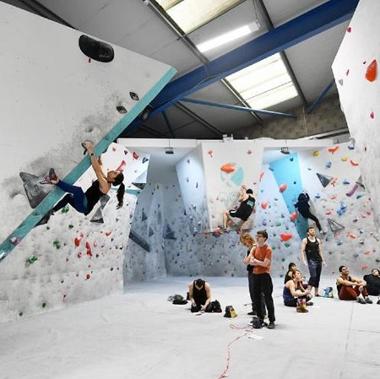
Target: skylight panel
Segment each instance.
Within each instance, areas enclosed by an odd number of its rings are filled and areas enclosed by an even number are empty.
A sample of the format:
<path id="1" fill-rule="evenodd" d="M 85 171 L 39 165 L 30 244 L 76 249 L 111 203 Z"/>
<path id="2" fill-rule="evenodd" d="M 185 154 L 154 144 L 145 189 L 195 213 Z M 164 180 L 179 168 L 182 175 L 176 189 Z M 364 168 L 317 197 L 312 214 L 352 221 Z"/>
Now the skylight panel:
<path id="1" fill-rule="evenodd" d="M 226 78 L 245 100 L 249 103 L 252 108 L 259 109 L 264 109 L 280 103 L 297 96 L 298 94 L 288 73 L 285 65 L 279 53 L 274 55 L 235 73 Z"/>
<path id="2" fill-rule="evenodd" d="M 239 3 L 242 0 L 173 0 L 157 0 L 158 3 L 164 8 L 167 13 L 185 33 L 189 33 L 224 13 Z"/>

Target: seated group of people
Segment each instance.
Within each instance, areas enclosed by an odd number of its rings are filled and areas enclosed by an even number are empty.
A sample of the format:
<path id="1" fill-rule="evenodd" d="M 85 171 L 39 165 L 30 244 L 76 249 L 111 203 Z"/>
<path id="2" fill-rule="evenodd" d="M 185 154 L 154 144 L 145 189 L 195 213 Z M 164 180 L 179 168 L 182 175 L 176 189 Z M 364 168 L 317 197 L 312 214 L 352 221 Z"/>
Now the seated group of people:
<path id="1" fill-rule="evenodd" d="M 380 297 L 380 271 L 379 269 L 372 269 L 371 274 L 365 275 L 363 279 L 358 278 L 351 276 L 347 266 L 342 265 L 339 268 L 340 275 L 336 281 L 338 296 L 339 300 L 355 300 L 362 304 L 372 304 L 373 302 L 369 297 L 369 295 Z M 290 263 L 284 281 L 283 298 L 285 306 L 297 307 L 297 312 L 307 312 L 307 305 L 312 305 L 311 298 L 312 298 L 310 285 L 303 283 L 303 277 L 301 273 L 298 269 L 295 263 Z M 380 304 L 380 298 L 379 299 L 376 304 Z"/>

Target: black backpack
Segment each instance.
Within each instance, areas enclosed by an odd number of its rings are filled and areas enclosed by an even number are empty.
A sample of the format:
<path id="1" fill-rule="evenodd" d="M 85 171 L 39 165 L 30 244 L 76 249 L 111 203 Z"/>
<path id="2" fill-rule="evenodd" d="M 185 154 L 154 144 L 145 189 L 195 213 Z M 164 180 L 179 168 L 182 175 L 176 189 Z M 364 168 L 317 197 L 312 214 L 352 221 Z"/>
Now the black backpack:
<path id="1" fill-rule="evenodd" d="M 206 312 L 219 313 L 221 313 L 222 312 L 221 305 L 218 300 L 215 300 L 211 302 L 206 309 Z"/>

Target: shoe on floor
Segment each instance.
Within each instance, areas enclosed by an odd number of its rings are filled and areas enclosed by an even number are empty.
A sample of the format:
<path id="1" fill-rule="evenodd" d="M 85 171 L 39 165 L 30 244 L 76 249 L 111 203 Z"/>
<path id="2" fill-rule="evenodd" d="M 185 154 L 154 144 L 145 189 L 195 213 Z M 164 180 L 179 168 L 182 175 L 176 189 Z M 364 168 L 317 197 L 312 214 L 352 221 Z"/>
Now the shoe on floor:
<path id="1" fill-rule="evenodd" d="M 369 304 L 373 304 L 373 301 L 368 297 L 366 297 L 365 300 L 366 303 Z"/>
<path id="2" fill-rule="evenodd" d="M 308 306 L 313 306 L 314 303 L 311 301 L 309 301 L 305 304 Z"/>
<path id="3" fill-rule="evenodd" d="M 252 312 L 248 312 L 247 315 L 254 316 L 255 316 L 258 314 L 254 311 L 250 311 Z"/>
<path id="4" fill-rule="evenodd" d="M 252 323 L 252 327 L 255 329 L 260 329 L 267 325 L 263 320 L 261 320 L 256 316 L 254 316 L 251 323 Z"/>
<path id="5" fill-rule="evenodd" d="M 358 297 L 357 300 L 358 303 L 362 304 L 366 304 L 366 302 L 364 298 L 360 297 Z"/>
<path id="6" fill-rule="evenodd" d="M 275 329 L 275 323 L 274 322 L 270 322 L 267 326 L 268 329 Z"/>
<path id="7" fill-rule="evenodd" d="M 380 299 L 379 299 L 376 304 L 380 305 Z"/>

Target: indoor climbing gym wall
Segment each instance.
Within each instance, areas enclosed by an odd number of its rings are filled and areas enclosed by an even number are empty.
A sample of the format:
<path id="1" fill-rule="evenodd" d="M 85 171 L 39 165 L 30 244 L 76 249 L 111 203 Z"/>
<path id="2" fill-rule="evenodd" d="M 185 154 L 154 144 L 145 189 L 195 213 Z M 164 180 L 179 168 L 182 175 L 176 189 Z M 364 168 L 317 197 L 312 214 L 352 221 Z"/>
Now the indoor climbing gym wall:
<path id="1" fill-rule="evenodd" d="M 351 142 L 317 150 L 299 150 L 268 163 L 260 176 L 260 189 L 257 203 L 255 224 L 257 228 L 266 228 L 269 233 L 270 242 L 274 252 L 274 271 L 282 273 L 290 261 L 300 264 L 300 244 L 305 235 L 308 224 L 315 225 L 313 221 L 304 219 L 294 207 L 300 192 L 304 191 L 310 195 L 311 212 L 317 216 L 322 226 L 322 233 L 318 233 L 322 241 L 327 265 L 324 269 L 324 274 L 335 274 L 340 264 L 347 264 L 355 273 L 364 273 L 379 264 L 378 243 L 379 238 L 374 224 L 372 204 L 362 182 L 358 155 L 355 150 L 354 140 L 349 141 Z"/>
<path id="2" fill-rule="evenodd" d="M 256 140 L 240 141 L 239 142 L 226 140 L 225 142 L 208 142 L 202 143 L 202 149 L 204 165 L 204 174 L 207 179 L 206 183 L 207 195 L 207 201 L 209 209 L 209 217 L 210 229 L 214 230 L 223 224 L 223 211 L 234 208 L 238 203 L 239 192 L 242 185 L 245 185 L 253 190 L 255 195 L 257 192 L 257 185 L 262 164 L 262 160 L 263 144 Z"/>
<path id="3" fill-rule="evenodd" d="M 120 263 L 135 199 L 141 189 L 132 187 L 128 188 L 123 209 L 114 212 L 115 190 L 107 203 L 105 198 L 98 205 L 105 206 L 102 215 L 96 206 L 93 214 L 87 216 L 80 215 L 87 226 L 81 224 L 71 208 L 63 221 L 64 214 L 53 215 L 46 226 L 35 227 L 63 194 L 61 190 L 40 183 L 51 167 L 69 183 L 89 183 L 86 171 L 91 165 L 88 157 L 83 155 L 81 141 L 90 140 L 95 143 L 95 152 L 101 155 L 118 136 L 145 108 L 163 87 L 173 77 L 175 70 L 166 65 L 114 45 L 96 40 L 96 37 L 83 36 L 80 32 L 0 2 L 0 33 L 7 36 L 2 46 L 1 70 L 3 79 L 0 87 L 2 126 L 1 126 L 0 174 L 0 212 L 3 221 L 0 227 L 0 312 L 2 320 L 86 300 L 121 288 L 122 262 Z M 128 159 L 144 168 L 149 162 L 133 151 L 120 153 L 127 164 L 127 172 L 139 183 L 137 172 L 128 172 Z M 94 38 L 96 45 L 102 45 L 106 53 L 103 58 L 95 55 L 89 49 L 88 38 Z M 94 269 L 95 260 L 100 260 L 104 253 L 104 262 Z M 125 228 L 121 231 L 114 222 L 119 222 Z M 108 250 L 113 257 L 105 263 Z M 119 166 L 121 157 L 115 158 Z"/>
<path id="4" fill-rule="evenodd" d="M 2 306 L 0 320 L 11 319 L 25 315 L 58 308 L 74 303 L 100 297 L 122 289 L 123 281 L 124 250 L 127 244 L 137 198 L 146 179 L 149 157 L 136 151 L 129 151 L 120 145 L 113 143 L 102 156 L 102 162 L 105 170 L 118 168 L 124 172 L 124 183 L 126 190 L 123 207 L 119 208 L 116 196 L 117 187 L 112 187 L 111 191 L 101 199 L 99 203 L 87 217 L 79 213 L 70 206 L 67 206 L 50 217 L 47 223 L 35 227 L 20 244 L 23 248 L 18 248 L 4 259 L 0 265 L 0 302 Z M 86 186 L 97 178 L 90 167 L 75 185 Z"/>
<path id="5" fill-rule="evenodd" d="M 351 136 L 356 140 L 356 149 L 360 157 L 363 182 L 371 196 L 377 228 L 380 228 L 380 179 L 379 164 L 380 154 L 378 143 L 380 136 L 379 118 L 380 114 L 380 99 L 378 65 L 380 57 L 380 49 L 379 38 L 380 26 L 378 21 L 380 16 L 380 5 L 379 1 L 361 0 L 346 31 L 345 36 L 336 56 L 332 67 L 339 94 L 342 111 L 344 112 Z"/>
<path id="6" fill-rule="evenodd" d="M 102 153 L 158 93 L 174 74 L 175 70 L 166 65 L 119 47 L 99 41 L 110 54 L 111 61 L 104 62 L 88 56 L 81 32 L 0 2 L 0 33 L 8 37 L 3 41 L 0 68 L 2 75 L 0 111 L 2 116 L 0 162 L 1 181 L 0 186 L 0 211 L 3 219 L 8 220 L 0 225 L 0 257 L 4 257 L 13 247 L 15 243 L 23 238 L 38 221 L 60 195 L 59 191 L 54 191 L 45 198 L 41 204 L 33 204 L 34 212 L 26 221 L 31 210 L 29 201 L 25 194 L 20 173 L 28 173 L 39 177 L 45 175 L 50 167 L 55 167 L 60 175 L 67 178 L 73 184 L 89 166 L 89 158 L 83 158 L 80 142 L 88 138 L 96 143 L 96 153 Z M 15 230 L 25 220 L 22 228 Z"/>

